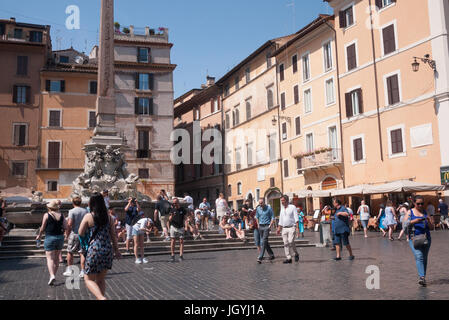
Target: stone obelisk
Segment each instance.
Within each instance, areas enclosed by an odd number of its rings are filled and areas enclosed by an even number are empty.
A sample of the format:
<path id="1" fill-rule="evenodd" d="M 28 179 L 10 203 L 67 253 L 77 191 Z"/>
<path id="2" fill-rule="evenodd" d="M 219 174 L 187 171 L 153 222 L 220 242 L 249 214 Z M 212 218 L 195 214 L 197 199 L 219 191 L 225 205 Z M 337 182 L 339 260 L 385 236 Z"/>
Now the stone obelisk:
<path id="1" fill-rule="evenodd" d="M 119 135 L 116 129 L 115 124 L 116 105 L 114 85 L 114 0 L 101 0 L 100 38 L 98 62 L 98 93 L 96 105 L 96 127 L 94 131 L 94 136 L 91 142 L 95 144 L 119 146 L 123 144 L 123 140 Z"/>

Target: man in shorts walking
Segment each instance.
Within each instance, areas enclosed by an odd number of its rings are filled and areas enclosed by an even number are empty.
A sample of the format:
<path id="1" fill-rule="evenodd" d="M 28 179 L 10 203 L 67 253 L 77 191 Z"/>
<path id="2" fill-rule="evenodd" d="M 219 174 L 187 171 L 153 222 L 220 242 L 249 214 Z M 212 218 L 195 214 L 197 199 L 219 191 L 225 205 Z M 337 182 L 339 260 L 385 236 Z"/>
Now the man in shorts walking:
<path id="1" fill-rule="evenodd" d="M 170 227 L 171 249 L 171 257 L 170 262 L 175 262 L 175 249 L 176 239 L 179 239 L 180 247 L 180 253 L 179 260 L 183 261 L 184 238 L 185 230 L 185 219 L 187 215 L 186 209 L 180 206 L 178 198 L 173 198 L 173 207 L 169 219 Z"/>
<path id="2" fill-rule="evenodd" d="M 82 201 L 80 197 L 74 197 L 72 201 L 74 208 L 69 211 L 68 218 L 68 226 L 66 230 L 66 238 L 68 239 L 67 250 L 67 266 L 66 271 L 62 274 L 65 276 L 71 276 L 73 272 L 72 268 L 73 262 L 73 255 L 79 252 L 80 256 L 81 271 L 79 275 L 80 279 L 84 277 L 84 268 L 85 258 L 81 251 L 79 239 L 78 232 L 79 227 L 84 216 L 87 212 L 87 210 L 81 207 Z"/>

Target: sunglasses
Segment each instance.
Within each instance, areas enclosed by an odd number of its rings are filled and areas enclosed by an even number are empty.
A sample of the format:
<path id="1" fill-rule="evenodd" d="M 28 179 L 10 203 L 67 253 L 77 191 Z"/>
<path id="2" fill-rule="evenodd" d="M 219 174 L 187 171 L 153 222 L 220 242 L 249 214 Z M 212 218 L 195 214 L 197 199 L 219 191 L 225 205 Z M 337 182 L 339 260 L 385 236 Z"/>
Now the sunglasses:
<path id="1" fill-rule="evenodd" d="M 417 201 L 416 205 L 424 205 L 424 203 L 420 202 L 419 204 Z"/>

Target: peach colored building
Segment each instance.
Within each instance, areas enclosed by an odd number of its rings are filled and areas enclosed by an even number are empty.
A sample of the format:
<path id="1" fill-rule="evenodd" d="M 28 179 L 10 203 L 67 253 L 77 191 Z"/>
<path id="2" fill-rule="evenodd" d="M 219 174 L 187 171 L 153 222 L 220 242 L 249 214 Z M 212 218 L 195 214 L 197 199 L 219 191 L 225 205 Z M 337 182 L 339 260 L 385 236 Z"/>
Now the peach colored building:
<path id="1" fill-rule="evenodd" d="M 1 71 L 0 88 L 0 112 L 2 117 L 0 129 L 0 190 L 7 188 L 19 186 L 30 191 L 36 186 L 36 177 L 35 172 L 37 165 L 39 150 L 38 132 L 40 112 L 40 69 L 44 67 L 51 51 L 50 26 L 39 25 L 17 22 L 13 17 L 9 20 L 0 20 L 0 67 Z"/>
<path id="2" fill-rule="evenodd" d="M 440 167 L 448 164 L 447 127 L 445 123 L 449 118 L 448 91 L 448 44 L 447 39 L 448 3 L 441 0 L 413 0 L 403 1 L 381 0 L 377 1 L 363 0 L 327 0 L 334 9 L 340 84 L 342 112 L 342 124 L 344 167 L 344 179 L 347 187 L 365 183 L 378 184 L 403 179 L 409 179 L 419 182 L 437 184 L 441 184 Z M 418 72 L 414 72 L 412 65 L 415 57 L 423 57 L 427 54 L 436 61 L 437 74 L 427 65 L 422 63 Z"/>
<path id="3" fill-rule="evenodd" d="M 70 49 L 54 52 L 54 58 L 55 64 L 49 64 L 41 71 L 42 99 L 40 137 L 41 147 L 37 170 L 37 190 L 43 192 L 44 198 L 68 198 L 72 191 L 72 183 L 83 170 L 84 164 L 84 144 L 91 138 L 95 124 L 96 101 L 97 91 L 97 66 L 90 64 L 79 64 L 74 61 L 78 57 L 87 58 L 81 53 Z"/>
<path id="4" fill-rule="evenodd" d="M 215 84 L 215 78 L 211 77 L 207 77 L 207 84 L 203 85 L 201 89 L 194 89 L 181 96 L 175 100 L 174 120 L 175 125 L 175 129 L 184 129 L 189 132 L 190 142 L 190 153 L 191 157 L 189 163 L 182 163 L 177 165 L 175 175 L 176 179 L 175 194 L 182 197 L 187 192 L 193 199 L 197 207 L 205 196 L 213 208 L 220 192 L 224 192 L 225 186 L 223 167 L 219 162 L 208 164 L 201 159 L 200 163 L 193 163 L 193 156 L 195 153 L 193 147 L 194 143 L 193 139 L 200 134 L 200 138 L 205 137 L 208 129 L 215 129 L 222 132 L 222 112 L 219 89 Z M 212 142 L 208 137 L 207 141 L 201 141 L 201 152 Z M 223 144 L 217 151 L 217 157 L 222 158 L 222 154 Z M 215 151 L 209 155 L 215 156 Z M 199 133 L 195 136 L 194 131 Z M 220 138 L 224 135 L 221 133 Z"/>
<path id="5" fill-rule="evenodd" d="M 283 191 L 281 175 L 281 168 L 278 127 L 272 123 L 272 119 L 279 116 L 279 103 L 277 98 L 276 67 L 275 60 L 272 56 L 273 52 L 294 36 L 293 35 L 268 41 L 246 58 L 219 80 L 217 84 L 222 87 L 222 94 L 225 134 L 225 154 L 226 196 L 231 207 L 237 209 L 241 207 L 245 199 L 249 199 L 254 207 L 260 198 L 265 199 L 277 212 L 280 204 L 279 199 Z"/>
<path id="6" fill-rule="evenodd" d="M 324 197 L 305 198 L 306 191 L 311 190 L 316 194 L 328 190 L 344 187 L 343 180 L 343 161 L 341 149 L 340 108 L 337 89 L 336 44 L 333 29 L 335 20 L 332 16 L 320 15 L 319 17 L 299 31 L 296 36 L 275 52 L 277 68 L 278 88 L 280 107 L 280 129 L 283 185 L 284 193 L 299 200 L 309 214 L 318 208 L 324 204 L 331 204 L 331 198 L 329 193 Z"/>

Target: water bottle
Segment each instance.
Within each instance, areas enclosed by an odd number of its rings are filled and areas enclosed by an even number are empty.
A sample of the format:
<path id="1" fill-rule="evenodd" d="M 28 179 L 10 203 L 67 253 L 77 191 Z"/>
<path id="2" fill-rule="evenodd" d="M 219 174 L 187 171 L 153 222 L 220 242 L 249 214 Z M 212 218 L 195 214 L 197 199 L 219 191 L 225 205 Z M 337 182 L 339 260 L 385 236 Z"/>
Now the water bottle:
<path id="1" fill-rule="evenodd" d="M 38 248 L 39 249 L 41 245 L 41 240 L 39 239 L 37 240 L 36 241 L 36 248 Z"/>

